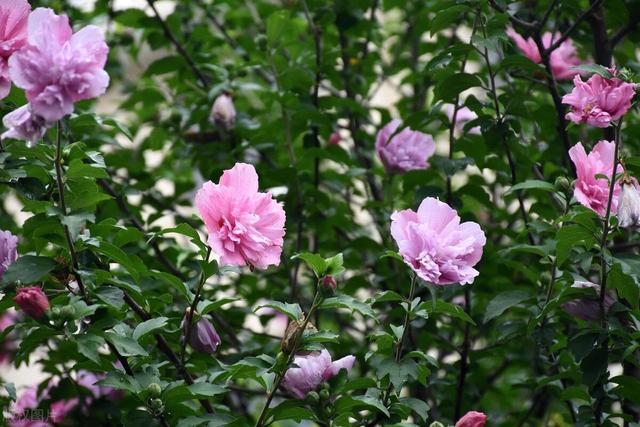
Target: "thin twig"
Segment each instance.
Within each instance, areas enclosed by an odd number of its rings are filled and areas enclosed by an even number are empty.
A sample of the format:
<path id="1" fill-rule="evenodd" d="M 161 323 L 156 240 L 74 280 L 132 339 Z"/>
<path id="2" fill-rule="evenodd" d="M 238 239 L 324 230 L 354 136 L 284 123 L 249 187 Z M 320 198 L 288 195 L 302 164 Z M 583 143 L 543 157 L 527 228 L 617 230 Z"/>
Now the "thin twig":
<path id="1" fill-rule="evenodd" d="M 196 64 L 179 40 L 178 40 L 169 27 L 167 23 L 163 20 L 155 6 L 155 0 L 147 0 L 147 3 L 154 13 L 156 20 L 160 25 L 165 35 L 174 46 L 179 53 L 185 60 L 204 89 L 208 89 L 209 85 L 208 81 L 204 74 L 199 70 Z"/>
<path id="2" fill-rule="evenodd" d="M 470 322 L 465 322 L 464 336 L 462 346 L 460 362 L 460 368 L 456 392 L 456 397 L 454 409 L 454 420 L 458 420 L 460 418 L 462 407 L 462 401 L 467 372 L 468 372 L 468 358 L 471 347 L 470 332 Z M 469 286 L 466 286 L 464 291 L 465 305 L 465 311 L 468 315 L 471 310 L 471 302 Z"/>
<path id="3" fill-rule="evenodd" d="M 555 40 L 546 50 L 539 50 L 542 52 L 542 56 L 548 56 L 562 44 L 566 39 L 570 37 L 573 32 L 581 22 L 590 17 L 595 10 L 600 7 L 604 0 L 597 0 L 592 2 L 591 6 L 581 14 L 576 19 L 573 23 L 567 30 L 563 32 L 559 39 Z"/>

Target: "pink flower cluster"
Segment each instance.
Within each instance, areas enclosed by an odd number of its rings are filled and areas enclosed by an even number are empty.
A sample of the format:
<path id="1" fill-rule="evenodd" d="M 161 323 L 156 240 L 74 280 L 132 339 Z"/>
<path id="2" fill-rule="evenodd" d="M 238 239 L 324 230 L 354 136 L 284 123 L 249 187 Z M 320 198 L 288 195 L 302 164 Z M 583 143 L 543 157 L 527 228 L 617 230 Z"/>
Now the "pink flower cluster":
<path id="1" fill-rule="evenodd" d="M 564 95 L 562 102 L 569 105 L 572 110 L 566 114 L 566 119 L 579 124 L 586 123 L 592 126 L 601 128 L 608 127 L 612 122 L 621 118 L 629 109 L 637 86 L 615 77 L 609 79 L 595 73 L 584 83 L 579 75 L 574 77 L 574 88 L 571 93 Z M 612 70 L 614 75 L 616 70 Z"/>
<path id="2" fill-rule="evenodd" d="M 551 52 L 549 59 L 552 73 L 555 79 L 562 80 L 569 79 L 580 73 L 580 72 L 571 68 L 581 63 L 572 40 L 568 38 L 560 44 L 558 48 Z M 540 63 L 542 59 L 540 52 L 534 40 L 530 37 L 525 39 L 510 26 L 507 30 L 507 34 L 515 43 L 527 58 L 536 63 Z M 546 32 L 542 36 L 542 43 L 545 49 L 548 49 L 554 42 L 560 38 L 561 34 L 557 32 L 555 33 Z"/>
<path id="3" fill-rule="evenodd" d="M 282 386 L 294 396 L 300 399 L 304 399 L 307 394 L 316 389 L 322 382 L 327 381 L 338 373 L 342 368 L 350 372 L 355 362 L 355 357 L 350 355 L 333 362 L 330 354 L 325 348 L 321 351 L 302 355 L 296 355 L 294 359 L 294 364 L 298 367 L 292 367 L 287 370 L 282 382 Z"/>
<path id="4" fill-rule="evenodd" d="M 58 378 L 53 378 L 49 382 L 46 388 L 38 395 L 38 387 L 34 385 L 25 389 L 11 408 L 12 417 L 9 421 L 9 427 L 51 427 L 64 421 L 68 414 L 76 408 L 80 402 L 80 398 L 64 399 L 58 400 L 51 403 L 48 417 L 34 417 L 30 416 L 29 411 L 40 409 L 41 402 L 50 399 L 52 390 L 58 386 L 59 382 Z M 105 378 L 105 375 L 95 374 L 88 371 L 79 371 L 75 380 L 78 385 L 86 389 L 90 393 L 85 402 L 89 406 L 95 399 L 105 398 L 113 400 L 122 398 L 122 393 L 112 388 L 98 385 L 96 383 Z"/>
<path id="5" fill-rule="evenodd" d="M 609 180 L 612 174 L 615 144 L 612 142 L 602 140 L 597 143 L 588 156 L 581 142 L 575 145 L 569 150 L 570 157 L 576 168 L 577 178 L 575 182 L 574 195 L 578 202 L 596 212 L 603 217 L 606 213 L 610 184 Z M 620 184 L 616 181 L 611 208 L 611 212 L 616 214 L 618 206 L 618 199 L 620 192 Z M 623 166 L 618 164 L 617 173 L 625 172 Z M 608 179 L 598 175 L 605 175 Z"/>
<path id="6" fill-rule="evenodd" d="M 435 198 L 426 198 L 421 203 L 417 212 L 409 209 L 392 213 L 391 234 L 398 245 L 400 254 L 406 263 L 416 272 L 419 277 L 428 282 L 439 285 L 453 284 L 458 283 L 463 284 L 472 283 L 479 272 L 473 268 L 481 259 L 486 239 L 484 233 L 478 224 L 473 222 L 460 223 L 460 218 L 454 209 Z"/>
<path id="7" fill-rule="evenodd" d="M 25 0 L 0 0 L 0 20 L 7 23 L 0 37 L 0 98 L 8 94 L 11 80 L 17 86 L 25 90 L 29 103 L 6 116 L 2 123 L 9 129 L 0 137 L 26 140 L 33 146 L 54 122 L 73 112 L 75 102 L 93 98 L 103 94 L 109 83 L 109 77 L 104 68 L 109 50 L 101 30 L 93 25 L 86 26 L 74 35 L 66 15 L 57 15 L 49 8 L 38 8 L 30 13 L 30 6 Z"/>
<path id="8" fill-rule="evenodd" d="M 207 181 L 196 194 L 195 203 L 208 230 L 208 244 L 220 258 L 220 264 L 225 265 L 251 266 L 263 268 L 273 265 L 279 265 L 285 231 L 285 213 L 282 205 L 275 200 L 270 193 L 259 192 L 258 176 L 253 165 L 238 162 L 231 170 L 225 170 L 218 184 Z"/>

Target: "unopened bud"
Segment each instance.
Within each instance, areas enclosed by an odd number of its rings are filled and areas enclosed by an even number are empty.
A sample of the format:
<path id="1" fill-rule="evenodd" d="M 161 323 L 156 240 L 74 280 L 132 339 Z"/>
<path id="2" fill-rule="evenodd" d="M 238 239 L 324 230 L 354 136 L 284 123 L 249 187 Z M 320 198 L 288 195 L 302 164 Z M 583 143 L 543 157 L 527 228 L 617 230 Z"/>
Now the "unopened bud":
<path id="1" fill-rule="evenodd" d="M 151 398 L 153 399 L 149 399 L 148 404 L 149 408 L 153 411 L 157 413 L 159 413 L 163 412 L 164 408 L 164 406 L 162 400 L 158 398 Z"/>
<path id="2" fill-rule="evenodd" d="M 14 298 L 14 302 L 27 314 L 34 318 L 41 318 L 49 308 L 49 300 L 40 287 L 24 287 L 19 289 L 18 290 L 16 295 Z"/>
<path id="3" fill-rule="evenodd" d="M 337 283 L 332 275 L 325 275 L 321 280 L 321 284 L 324 290 L 335 291 L 337 287 Z"/>
<path id="4" fill-rule="evenodd" d="M 318 393 L 314 391 L 312 391 L 307 394 L 307 398 L 310 402 L 314 402 L 314 403 L 318 402 L 320 398 Z"/>
<path id="5" fill-rule="evenodd" d="M 330 136 L 327 142 L 328 142 L 329 145 L 337 145 L 340 143 L 341 139 L 340 134 L 337 132 L 333 132 Z"/>
<path id="6" fill-rule="evenodd" d="M 328 401 L 330 397 L 330 391 L 325 388 L 323 388 L 320 392 L 319 396 L 321 401 L 324 402 Z"/>
<path id="7" fill-rule="evenodd" d="M 436 421 L 432 422 L 429 426 L 430 427 L 446 427 L 442 423 L 438 421 Z"/>
<path id="8" fill-rule="evenodd" d="M 209 119 L 210 122 L 214 123 L 226 131 L 231 130 L 235 126 L 236 112 L 231 94 L 225 92 L 218 96 L 215 100 L 212 107 Z"/>
<path id="9" fill-rule="evenodd" d="M 65 306 L 61 308 L 60 313 L 60 317 L 65 320 L 70 320 L 74 319 L 75 315 L 75 309 L 71 306 Z"/>
<path id="10" fill-rule="evenodd" d="M 196 321 L 189 314 L 188 309 L 181 325 L 184 337 L 186 337 L 191 347 L 200 352 L 209 354 L 213 354 L 216 350 L 221 341 L 220 337 L 212 324 L 207 319 L 203 318 Z"/>
<path id="11" fill-rule="evenodd" d="M 618 223 L 619 227 L 637 227 L 640 223 L 640 195 L 636 186 L 636 184 L 630 177 L 624 177 L 621 183 L 621 189 L 618 200 L 618 207 L 617 211 Z"/>
<path id="12" fill-rule="evenodd" d="M 150 397 L 155 398 L 161 397 L 160 396 L 162 392 L 161 386 L 157 383 L 150 383 L 147 388 L 147 393 L 148 391 Z"/>
<path id="13" fill-rule="evenodd" d="M 571 185 L 569 181 L 566 177 L 562 176 L 559 177 L 555 179 L 555 187 L 556 191 L 566 194 L 570 192 L 571 190 Z"/>

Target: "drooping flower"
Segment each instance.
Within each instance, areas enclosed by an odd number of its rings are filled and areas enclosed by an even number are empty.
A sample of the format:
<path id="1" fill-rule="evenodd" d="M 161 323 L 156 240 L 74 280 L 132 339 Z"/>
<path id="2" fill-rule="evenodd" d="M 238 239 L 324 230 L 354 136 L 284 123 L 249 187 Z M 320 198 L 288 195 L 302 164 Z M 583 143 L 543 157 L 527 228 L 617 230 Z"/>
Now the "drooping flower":
<path id="1" fill-rule="evenodd" d="M 595 73 L 584 83 L 579 75 L 574 77 L 574 87 L 571 93 L 564 95 L 562 99 L 563 103 L 571 106 L 571 111 L 566 114 L 565 118 L 579 124 L 586 123 L 592 126 L 601 128 L 608 127 L 612 122 L 621 118 L 629 109 L 636 90 L 636 85 L 624 81 L 615 77 L 609 79 Z"/>
<path id="2" fill-rule="evenodd" d="M 315 352 L 303 355 L 296 355 L 294 359 L 294 366 L 287 370 L 282 382 L 282 386 L 295 397 L 300 399 L 304 399 L 308 393 L 316 389 L 323 381 L 327 381 L 338 373 L 342 368 L 350 372 L 355 362 L 355 357 L 350 355 L 333 362 L 328 350 L 324 349 L 319 352 Z"/>
<path id="3" fill-rule="evenodd" d="M 577 55 L 577 51 L 571 39 L 567 38 L 550 54 L 549 61 L 554 78 L 560 80 L 570 79 L 581 72 L 572 68 L 582 63 Z M 534 40 L 529 36 L 526 40 L 511 27 L 507 28 L 507 35 L 515 42 L 517 47 L 522 51 L 525 56 L 535 63 L 540 63 L 542 59 L 540 52 Z M 562 36 L 559 32 L 552 33 L 548 31 L 542 35 L 542 44 L 546 50 L 557 40 Z"/>
<path id="4" fill-rule="evenodd" d="M 472 283 L 479 272 L 473 268 L 481 259 L 486 239 L 484 233 L 476 222 L 468 222 L 460 223 L 460 218 L 455 210 L 448 205 L 434 198 L 425 198 L 416 212 L 410 209 L 394 212 L 391 217 L 391 233 L 399 248 L 400 254 L 408 265 L 424 280 L 431 283 L 441 285 L 458 283 L 463 284 Z"/>
<path id="5" fill-rule="evenodd" d="M 463 417 L 459 419 L 455 425 L 455 427 L 482 427 L 486 424 L 487 417 L 485 413 L 474 411 L 468 411 Z"/>
<path id="6" fill-rule="evenodd" d="M 270 192 L 264 193 L 258 191 L 258 176 L 253 166 L 245 163 L 237 163 L 232 169 L 224 171 L 219 183 L 205 182 L 196 195 L 195 202 L 208 230 L 208 244 L 219 257 L 221 265 L 249 265 L 265 269 L 270 265 L 279 265 L 285 231 L 285 213 L 282 205 L 275 200 Z"/>
<path id="7" fill-rule="evenodd" d="M 585 281 L 575 281 L 572 285 L 573 288 L 583 289 L 587 289 L 591 288 L 595 291 L 593 296 L 585 296 L 571 300 L 563 304 L 562 307 L 568 314 L 585 321 L 599 321 L 601 317 L 599 298 L 600 286 L 594 283 Z M 611 294 L 607 293 L 606 292 L 603 303 L 606 314 L 607 313 L 616 300 Z"/>
<path id="8" fill-rule="evenodd" d="M 235 126 L 236 112 L 231 94 L 225 92 L 218 96 L 213 103 L 209 119 L 213 123 L 225 130 L 231 130 Z"/>
<path id="9" fill-rule="evenodd" d="M 29 315 L 35 318 L 41 318 L 49 308 L 49 300 L 40 287 L 35 286 L 33 287 L 27 287 L 19 288 L 15 297 L 14 298 L 14 302 L 25 312 Z"/>
<path id="10" fill-rule="evenodd" d="M 75 102 L 96 97 L 104 93 L 109 83 L 109 76 L 104 70 L 108 52 L 102 31 L 98 27 L 91 25 L 85 27 L 73 34 L 66 15 L 57 16 L 50 8 L 37 8 L 30 15 L 28 25 L 28 43 L 9 58 L 9 73 L 14 83 L 25 91 L 34 113 L 50 122 L 56 121 L 73 111 Z"/>
<path id="11" fill-rule="evenodd" d="M 376 151 L 386 169 L 390 172 L 402 173 L 413 170 L 425 169 L 429 167 L 427 160 L 434 154 L 436 148 L 432 136 L 416 131 L 414 131 L 407 127 L 403 129 L 392 137 L 402 123 L 399 119 L 394 119 L 380 130 L 377 135 L 376 142 Z"/>
<path id="12" fill-rule="evenodd" d="M 38 141 L 42 139 L 47 130 L 52 125 L 38 115 L 34 114 L 29 104 L 27 104 L 11 112 L 4 116 L 3 120 L 3 124 L 8 130 L 0 135 L 0 139 L 4 140 L 8 138 L 26 141 L 28 147 L 32 147 L 36 145 Z"/>
<path id="13" fill-rule="evenodd" d="M 3 340 L 0 343 L 0 365 L 10 361 L 12 356 L 13 351 L 17 348 L 17 344 L 15 341 L 14 333 L 10 332 L 9 334 L 5 335 Z M 15 310 L 9 309 L 0 316 L 0 333 L 4 333 L 6 329 L 15 324 L 18 316 Z"/>
<path id="14" fill-rule="evenodd" d="M 601 216 L 605 216 L 610 186 L 609 181 L 613 167 L 613 159 L 615 148 L 615 143 L 601 140 L 594 147 L 591 152 L 587 155 L 581 142 L 575 145 L 569 150 L 570 157 L 575 166 L 577 178 L 575 182 L 574 195 L 578 202 L 596 212 Z M 611 207 L 611 212 L 616 214 L 618 207 L 618 202 L 620 190 L 620 184 L 616 182 L 614 188 L 614 192 Z M 618 164 L 617 173 L 621 173 L 625 170 L 622 165 Z M 609 179 L 605 179 L 602 175 L 609 177 Z"/>
<path id="15" fill-rule="evenodd" d="M 0 280 L 3 276 L 5 271 L 8 269 L 9 265 L 16 261 L 18 257 L 17 248 L 18 238 L 8 231 L 0 230 Z"/>
<path id="16" fill-rule="evenodd" d="M 11 81 L 9 77 L 9 70 L 8 61 L 12 54 L 23 46 L 27 40 L 27 24 L 29 15 L 31 8 L 27 0 L 0 0 L 0 99 L 4 98 L 9 94 L 11 86 Z"/>
<path id="17" fill-rule="evenodd" d="M 197 320 L 193 320 L 189 332 L 187 329 L 186 315 L 182 322 L 181 326 L 184 336 L 189 335 L 189 344 L 197 351 L 208 354 L 214 354 L 221 341 L 220 337 L 212 324 L 207 319 L 203 318 Z"/>
<path id="18" fill-rule="evenodd" d="M 460 134 L 464 133 L 464 128 L 466 123 L 470 121 L 474 120 L 478 118 L 477 114 L 465 106 L 459 107 L 455 117 L 456 121 L 455 126 L 455 130 Z M 451 122 L 454 118 L 454 105 L 450 104 L 445 104 L 443 110 Z M 478 135 L 482 132 L 479 126 L 476 126 L 468 130 L 468 134 L 474 134 Z"/>
<path id="19" fill-rule="evenodd" d="M 622 180 L 617 213 L 619 227 L 638 227 L 640 224 L 640 194 L 638 191 L 637 184 L 631 179 L 627 178 Z"/>

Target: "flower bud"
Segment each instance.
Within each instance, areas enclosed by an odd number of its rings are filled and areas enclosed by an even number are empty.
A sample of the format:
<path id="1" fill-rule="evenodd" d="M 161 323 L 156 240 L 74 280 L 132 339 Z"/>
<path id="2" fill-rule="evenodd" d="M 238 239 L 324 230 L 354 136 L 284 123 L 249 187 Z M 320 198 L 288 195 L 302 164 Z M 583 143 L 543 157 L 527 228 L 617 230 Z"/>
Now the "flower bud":
<path id="1" fill-rule="evenodd" d="M 60 313 L 60 317 L 65 320 L 70 320 L 74 319 L 75 315 L 75 311 L 73 307 L 71 306 L 65 306 L 61 308 Z"/>
<path id="2" fill-rule="evenodd" d="M 19 289 L 18 290 L 16 295 L 14 298 L 14 302 L 25 312 L 32 317 L 37 318 L 42 317 L 49 308 L 49 300 L 40 287 L 24 287 Z"/>
<path id="3" fill-rule="evenodd" d="M 330 397 L 330 394 L 328 389 L 324 388 L 320 391 L 319 396 L 321 401 L 324 402 L 328 401 Z"/>
<path id="4" fill-rule="evenodd" d="M 160 397 L 160 396 L 162 392 L 161 386 L 157 383 L 152 383 L 148 385 L 147 390 L 148 393 L 150 397 L 156 398 Z"/>
<path id="5" fill-rule="evenodd" d="M 216 350 L 221 341 L 221 340 L 214 327 L 208 320 L 203 318 L 194 322 L 192 318 L 187 314 L 183 320 L 181 325 L 185 338 L 188 334 L 188 341 L 192 348 L 202 353 L 213 354 Z M 189 323 L 192 323 L 189 329 Z"/>
<path id="6" fill-rule="evenodd" d="M 618 207 L 617 211 L 618 223 L 619 227 L 638 227 L 640 220 L 640 195 L 636 186 L 630 178 L 624 178 L 622 181 L 620 194 L 618 200 Z"/>
<path id="7" fill-rule="evenodd" d="M 316 403 L 318 402 L 320 398 L 318 393 L 314 391 L 312 391 L 308 393 L 306 397 L 310 402 Z"/>
<path id="8" fill-rule="evenodd" d="M 571 184 L 569 180 L 565 177 L 561 176 L 555 179 L 555 190 L 564 194 L 567 194 L 571 192 Z"/>
<path id="9" fill-rule="evenodd" d="M 151 410 L 155 413 L 162 413 L 164 410 L 164 406 L 162 400 L 157 398 L 153 398 L 148 401 L 148 405 Z"/>
<path id="10" fill-rule="evenodd" d="M 213 104 L 209 119 L 210 122 L 214 123 L 226 131 L 231 130 L 235 126 L 236 112 L 231 94 L 224 92 L 216 98 Z"/>
<path id="11" fill-rule="evenodd" d="M 455 425 L 455 427 L 483 427 L 486 422 L 487 418 L 486 414 L 481 412 L 473 411 L 468 411 L 463 417 L 459 419 Z"/>
<path id="12" fill-rule="evenodd" d="M 328 142 L 329 145 L 337 145 L 340 143 L 341 139 L 340 134 L 337 132 L 333 132 L 330 136 L 327 142 Z"/>
<path id="13" fill-rule="evenodd" d="M 331 291 L 331 292 L 335 291 L 337 287 L 337 283 L 332 275 L 326 275 L 322 277 L 321 281 L 321 285 L 324 290 Z"/>
<path id="14" fill-rule="evenodd" d="M 430 427 L 446 427 L 442 423 L 438 421 L 436 421 L 432 422 L 429 426 Z"/>
<path id="15" fill-rule="evenodd" d="M 8 269 L 9 265 L 16 261 L 18 256 L 17 251 L 18 238 L 8 231 L 4 231 L 0 230 L 0 280 L 7 269 Z"/>

